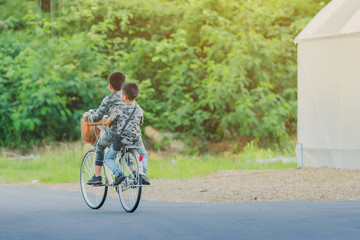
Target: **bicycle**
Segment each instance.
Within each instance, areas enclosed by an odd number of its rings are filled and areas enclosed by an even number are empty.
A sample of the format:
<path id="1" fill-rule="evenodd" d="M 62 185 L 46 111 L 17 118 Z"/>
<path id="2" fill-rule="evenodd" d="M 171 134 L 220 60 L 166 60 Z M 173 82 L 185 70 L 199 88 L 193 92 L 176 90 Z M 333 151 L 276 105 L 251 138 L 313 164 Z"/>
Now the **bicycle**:
<path id="1" fill-rule="evenodd" d="M 125 174 L 126 178 L 122 183 L 117 186 L 113 186 L 114 176 L 109 168 L 104 163 L 102 173 L 102 178 L 105 179 L 105 183 L 97 185 L 88 185 L 87 180 L 91 178 L 95 173 L 95 163 L 96 143 L 100 135 L 105 129 L 105 120 L 108 116 L 104 116 L 102 120 L 102 126 L 96 126 L 100 129 L 100 133 L 96 133 L 96 127 L 94 123 L 94 132 L 96 139 L 94 147 L 85 154 L 81 164 L 80 177 L 80 184 L 83 198 L 86 204 L 92 209 L 99 209 L 104 203 L 106 199 L 108 191 L 108 187 L 115 187 L 117 193 L 118 193 L 121 205 L 126 212 L 134 212 L 137 208 L 140 202 L 142 190 L 142 178 L 141 176 L 143 172 L 142 163 L 142 156 L 139 156 L 136 146 L 123 146 L 116 158 L 115 161 L 119 166 L 122 172 Z"/>

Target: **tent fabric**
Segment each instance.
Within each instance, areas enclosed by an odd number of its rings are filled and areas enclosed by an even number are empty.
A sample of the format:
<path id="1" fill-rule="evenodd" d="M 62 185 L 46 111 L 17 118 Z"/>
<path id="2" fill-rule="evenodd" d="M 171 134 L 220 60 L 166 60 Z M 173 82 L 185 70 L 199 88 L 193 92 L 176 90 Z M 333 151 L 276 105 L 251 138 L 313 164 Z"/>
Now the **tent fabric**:
<path id="1" fill-rule="evenodd" d="M 360 33 L 360 14 L 359 10 L 360 6 L 360 0 L 333 0 L 322 9 L 309 23 L 300 33 L 295 39 L 295 44 L 303 40 L 317 38 L 322 38 L 326 36 L 330 36 L 346 34 L 355 33 Z"/>
<path id="2" fill-rule="evenodd" d="M 343 34 L 353 33 L 358 32 L 360 32 L 360 10 L 359 8 L 356 12 L 347 22 L 342 28 L 340 32 Z"/>
<path id="3" fill-rule="evenodd" d="M 360 33 L 360 0 L 336 0 L 331 2 L 318 14 L 314 18 L 297 37 L 298 45 L 298 144 L 296 148 L 296 153 L 299 167 L 326 167 L 350 169 L 360 169 L 360 109 L 358 105 L 360 101 Z M 333 36 L 328 38 L 323 36 Z"/>

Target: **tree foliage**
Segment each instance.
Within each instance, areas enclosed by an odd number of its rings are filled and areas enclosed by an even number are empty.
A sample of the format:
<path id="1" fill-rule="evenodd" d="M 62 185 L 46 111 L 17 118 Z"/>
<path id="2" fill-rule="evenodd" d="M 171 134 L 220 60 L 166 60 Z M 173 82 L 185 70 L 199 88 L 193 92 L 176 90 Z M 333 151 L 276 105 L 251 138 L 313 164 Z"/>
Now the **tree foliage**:
<path id="1" fill-rule="evenodd" d="M 271 0 L 200 0 L 178 1 L 151 0 L 143 1 L 92 0 L 64 1 L 68 4 L 54 4 L 59 8 L 55 18 L 51 18 L 50 13 L 39 9 L 35 1 L 0 0 L 0 126 L 1 144 L 12 146 L 22 143 L 32 143 L 44 139 L 75 139 L 79 137 L 79 118 L 85 110 L 96 107 L 108 92 L 106 78 L 109 73 L 116 70 L 124 71 L 128 79 L 140 83 L 141 91 L 138 103 L 144 108 L 146 123 L 161 129 L 179 133 L 184 138 L 192 136 L 203 139 L 242 138 L 262 140 L 277 140 L 296 132 L 296 81 L 297 77 L 296 50 L 293 39 L 307 23 L 329 0 L 293 0 L 289 1 Z M 21 15 L 18 8 L 19 3 L 22 7 Z"/>

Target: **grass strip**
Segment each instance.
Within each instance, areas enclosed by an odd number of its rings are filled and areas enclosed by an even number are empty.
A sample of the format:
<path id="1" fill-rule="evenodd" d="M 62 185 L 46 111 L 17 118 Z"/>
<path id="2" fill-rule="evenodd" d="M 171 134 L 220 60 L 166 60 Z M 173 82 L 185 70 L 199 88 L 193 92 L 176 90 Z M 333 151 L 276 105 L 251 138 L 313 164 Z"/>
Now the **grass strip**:
<path id="1" fill-rule="evenodd" d="M 296 168 L 297 164 L 293 162 L 283 163 L 280 159 L 279 161 L 262 163 L 256 160 L 263 159 L 269 159 L 281 156 L 285 158 L 295 158 L 295 153 L 294 151 L 295 143 L 290 142 L 286 148 L 258 148 L 254 143 L 250 143 L 239 153 L 233 154 L 229 153 L 222 155 L 205 154 L 203 155 L 164 154 L 156 152 L 149 152 L 150 158 L 148 166 L 148 178 L 155 178 L 185 179 L 197 176 L 204 176 L 222 170 L 232 169 L 253 170 L 285 169 Z M 0 182 L 7 183 L 26 183 L 37 182 L 50 184 L 57 183 L 70 183 L 79 181 L 81 161 L 89 147 L 79 142 L 72 143 L 55 143 L 42 148 L 33 150 L 31 154 L 41 156 L 37 159 L 9 159 L 9 157 L 4 155 L 0 155 Z"/>

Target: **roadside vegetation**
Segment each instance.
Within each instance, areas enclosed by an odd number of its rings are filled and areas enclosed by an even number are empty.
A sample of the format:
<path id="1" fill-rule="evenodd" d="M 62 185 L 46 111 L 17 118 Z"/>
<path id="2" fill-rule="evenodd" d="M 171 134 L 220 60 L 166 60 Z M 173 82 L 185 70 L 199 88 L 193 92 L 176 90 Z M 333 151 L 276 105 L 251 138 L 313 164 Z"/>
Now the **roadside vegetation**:
<path id="1" fill-rule="evenodd" d="M 126 74 L 129 81 L 137 81 L 142 91 L 137 101 L 144 110 L 145 126 L 151 126 L 162 132 L 170 132 L 173 139 L 182 141 L 185 145 L 184 154 L 168 155 L 154 154 L 149 167 L 149 178 L 187 178 L 197 175 L 206 175 L 220 169 L 274 169 L 296 167 L 295 163 L 258 163 L 256 159 L 268 159 L 279 156 L 294 157 L 297 115 L 297 77 L 296 46 L 292 41 L 317 12 L 331 0 L 243 0 L 134 0 L 130 1 L 108 0 L 79 0 L 75 1 L 55 0 L 0 0 L 0 182 L 28 182 L 33 180 L 48 183 L 77 181 L 82 157 L 84 153 L 80 138 L 80 118 L 84 112 L 98 106 L 102 98 L 108 94 L 106 77 L 113 71 L 120 70 Z M 227 141 L 237 146 L 217 155 L 211 153 L 210 144 Z M 30 160 L 10 159 L 4 153 L 7 149 L 24 154 L 39 154 L 41 158 Z M 146 138 L 148 149 L 164 149 Z"/>
<path id="2" fill-rule="evenodd" d="M 236 141 L 278 142 L 296 134 L 297 91 L 296 86 L 297 73 L 295 37 L 309 21 L 330 0 L 292 0 L 288 1 L 270 0 L 199 0 L 195 1 L 147 0 L 120 1 L 116 0 L 80 0 L 74 1 L 50 0 L 0 0 L 0 137 L 0 145 L 10 147 L 38 144 L 44 141 L 73 141 L 79 139 L 80 134 L 79 119 L 84 111 L 98 106 L 102 98 L 108 94 L 106 78 L 111 71 L 120 70 L 127 74 L 129 80 L 139 82 L 141 92 L 138 102 L 144 110 L 146 125 L 175 133 L 177 138 L 187 142 L 189 146 L 197 145 L 196 139 L 200 138 L 202 142 L 227 140 Z"/>
<path id="3" fill-rule="evenodd" d="M 187 179 L 196 176 L 205 176 L 220 170 L 231 169 L 242 169 L 246 170 L 251 169 L 281 169 L 294 168 L 298 165 L 294 162 L 284 163 L 280 161 L 262 163 L 256 160 L 262 160 L 281 157 L 290 158 L 294 158 L 294 143 L 290 144 L 285 148 L 259 148 L 253 143 L 249 143 L 241 153 L 229 153 L 216 155 L 212 154 L 192 155 L 155 151 L 150 153 L 150 161 L 148 167 L 148 174 L 149 178 Z M 25 156 L 33 155 L 34 159 L 20 159 L 4 153 L 0 156 L 0 183 L 67 183 L 78 182 L 80 178 L 80 167 L 82 159 L 88 148 L 88 146 L 79 142 L 61 143 L 48 145 L 39 149 L 34 149 Z"/>

